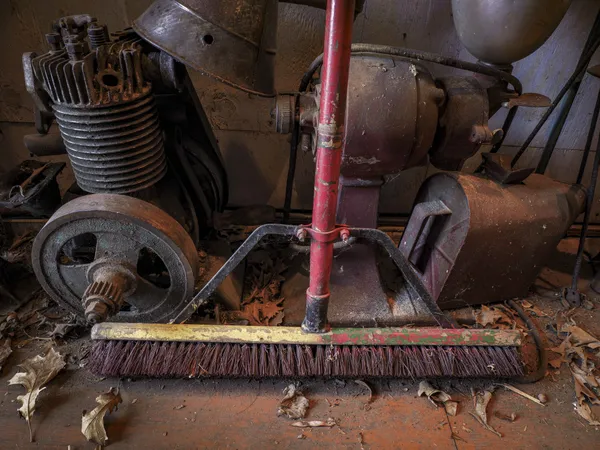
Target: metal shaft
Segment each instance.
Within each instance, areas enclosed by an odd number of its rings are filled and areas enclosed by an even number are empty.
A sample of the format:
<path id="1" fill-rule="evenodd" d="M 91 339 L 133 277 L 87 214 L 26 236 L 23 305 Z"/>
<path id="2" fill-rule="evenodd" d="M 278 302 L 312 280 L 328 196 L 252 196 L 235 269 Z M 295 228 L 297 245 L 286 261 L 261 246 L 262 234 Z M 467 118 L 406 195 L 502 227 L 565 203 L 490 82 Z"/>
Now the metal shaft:
<path id="1" fill-rule="evenodd" d="M 597 145 L 596 152 L 594 158 L 590 182 L 586 194 L 586 205 L 579 244 L 572 277 L 571 290 L 577 290 L 577 286 L 582 263 L 583 253 L 590 219 L 591 211 L 593 204 L 600 166 L 600 140 Z M 592 122 L 590 126 L 592 130 L 596 128 L 596 123 Z M 600 92 L 598 95 L 600 101 Z"/>
<path id="2" fill-rule="evenodd" d="M 576 184 L 581 184 L 582 182 L 590 151 L 595 132 L 597 126 L 598 118 L 600 115 L 600 93 L 596 100 L 595 106 L 593 112 L 588 133 L 580 167 L 576 180 Z"/>
<path id="3" fill-rule="evenodd" d="M 318 233 L 325 233 L 334 230 L 335 225 L 338 190 L 340 171 L 351 47 L 355 0 L 328 0 L 326 22 L 323 69 L 321 74 L 322 82 L 318 131 L 317 160 L 314 186 L 313 217 L 312 227 Z M 329 285 L 333 256 L 333 242 L 321 242 L 313 239 L 311 243 L 309 287 L 307 291 L 306 314 L 302 327 L 307 332 L 324 332 L 328 330 L 327 311 L 330 293 Z"/>
<path id="4" fill-rule="evenodd" d="M 544 174 L 546 170 L 552 155 L 568 117 L 570 111 L 578 92 L 585 73 L 583 70 L 575 79 L 573 83 L 568 90 L 565 98 L 562 103 L 561 109 L 557 118 L 553 125 L 547 142 L 545 146 L 540 160 L 536 169 L 536 173 Z M 578 62 L 578 66 L 586 65 L 586 59 L 589 64 L 589 59 L 585 58 L 599 36 L 600 28 L 600 11 L 596 18 L 583 49 Z"/>

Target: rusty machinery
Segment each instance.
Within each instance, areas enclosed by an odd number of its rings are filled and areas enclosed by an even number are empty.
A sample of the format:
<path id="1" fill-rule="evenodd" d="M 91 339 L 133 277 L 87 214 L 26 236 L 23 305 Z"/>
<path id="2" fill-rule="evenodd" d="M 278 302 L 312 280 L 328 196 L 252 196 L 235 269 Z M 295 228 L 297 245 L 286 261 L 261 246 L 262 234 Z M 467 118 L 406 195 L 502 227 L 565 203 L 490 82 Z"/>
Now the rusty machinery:
<path id="1" fill-rule="evenodd" d="M 215 139 L 186 71 L 186 66 L 256 96 L 276 97 L 276 131 L 293 134 L 286 208 L 289 212 L 296 148 L 312 151 L 338 144 L 336 135 L 319 125 L 322 82 L 316 77 L 323 60 L 319 56 L 306 72 L 298 93 L 277 96 L 273 86 L 277 0 L 237 0 L 217 2 L 202 0 L 158 0 L 128 29 L 111 35 L 94 17 L 82 15 L 60 18 L 47 36 L 50 51 L 44 55 L 24 54 L 26 84 L 35 101 L 38 133 L 24 139 L 33 153 L 67 152 L 78 184 L 69 193 L 71 200 L 56 212 L 35 240 L 33 259 L 38 279 L 53 299 L 91 321 L 165 322 L 186 320 L 263 236 L 270 234 L 313 240 L 312 254 L 324 247 L 337 249 L 331 279 L 332 301 L 327 312 L 329 294 L 308 296 L 315 309 L 307 312 L 304 325 L 308 331 L 320 331 L 324 311 L 333 325 L 396 324 L 414 320 L 419 314 L 418 300 L 423 300 L 429 311 L 522 296 L 563 234 L 582 209 L 583 191 L 506 165 L 502 155 L 489 155 L 479 174 L 458 173 L 466 159 L 475 154 L 484 142 L 499 147 L 518 106 L 547 106 L 544 96 L 523 94 L 521 84 L 511 73 L 511 63 L 533 52 L 547 39 L 566 12 L 569 2 L 554 0 L 542 9 L 539 1 L 526 0 L 511 33 L 494 34 L 494 40 L 473 39 L 467 14 L 479 14 L 477 34 L 488 36 L 502 18 L 491 11 L 500 3 L 509 11 L 511 2 L 483 2 L 475 11 L 460 0 L 452 0 L 455 24 L 463 43 L 481 61 L 473 63 L 413 50 L 366 44 L 352 44 L 337 213 L 331 230 L 270 224 L 247 240 L 218 273 L 192 298 L 198 262 L 195 250 L 199 235 L 210 226 L 212 213 L 223 208 L 227 200 L 227 180 Z M 376 231 L 380 189 L 389 176 L 429 162 L 448 173 L 435 175 L 424 183 L 399 248 L 391 248 Z M 372 241 L 381 244 L 404 276 L 392 267 L 394 286 L 381 283 L 383 266 Z M 472 71 L 474 75 L 435 78 L 425 66 L 427 62 Z M 487 119 L 503 107 L 511 108 L 503 130 L 490 130 Z M 62 140 L 47 133 L 52 119 L 57 122 Z M 286 314 L 287 324 L 300 324 L 305 314 Z M 311 275 L 328 274 L 331 266 L 311 266 Z M 291 2 L 324 8 L 326 1 L 308 0 Z M 542 11 L 545 20 L 530 20 Z M 496 25 L 483 25 L 492 16 Z M 356 2 L 356 16 L 364 2 Z"/>

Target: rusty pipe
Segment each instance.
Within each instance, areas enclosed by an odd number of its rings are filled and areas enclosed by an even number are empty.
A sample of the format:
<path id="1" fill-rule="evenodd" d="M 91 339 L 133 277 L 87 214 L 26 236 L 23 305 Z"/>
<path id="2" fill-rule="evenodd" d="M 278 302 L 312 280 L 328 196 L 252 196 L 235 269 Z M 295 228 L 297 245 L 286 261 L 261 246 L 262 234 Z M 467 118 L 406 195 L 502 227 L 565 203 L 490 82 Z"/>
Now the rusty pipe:
<path id="1" fill-rule="evenodd" d="M 328 0 L 327 8 L 323 64 L 318 131 L 316 172 L 315 174 L 310 259 L 310 273 L 306 304 L 306 315 L 302 324 L 303 331 L 312 332 L 328 332 L 327 312 L 330 293 L 329 287 L 333 258 L 333 240 L 316 238 L 318 236 L 327 236 L 336 229 L 336 211 L 342 151 L 351 48 L 352 30 L 355 0 Z"/>

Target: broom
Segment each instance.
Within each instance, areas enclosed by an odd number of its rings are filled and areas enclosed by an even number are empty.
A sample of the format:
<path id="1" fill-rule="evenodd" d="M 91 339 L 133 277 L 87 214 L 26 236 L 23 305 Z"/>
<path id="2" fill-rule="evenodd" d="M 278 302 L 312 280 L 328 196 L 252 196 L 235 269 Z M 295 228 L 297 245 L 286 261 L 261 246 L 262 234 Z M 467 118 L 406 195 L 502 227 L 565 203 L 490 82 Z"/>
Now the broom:
<path id="1" fill-rule="evenodd" d="M 412 328 L 338 328 L 322 334 L 306 333 L 298 327 L 277 327 L 222 325 L 100 323 L 92 328 L 92 337 L 95 341 L 89 360 L 88 368 L 96 374 L 106 376 L 173 377 L 182 378 L 212 377 L 384 377 L 419 378 L 454 377 L 492 377 L 499 378 L 520 377 L 524 376 L 524 366 L 520 352 L 523 336 L 519 330 Z"/>
<path id="2" fill-rule="evenodd" d="M 307 292 L 306 315 L 301 327 L 274 327 L 221 325 L 105 323 L 95 325 L 92 330 L 94 344 L 88 366 L 94 373 L 110 376 L 193 377 L 406 377 L 411 378 L 434 377 L 521 377 L 531 372 L 524 363 L 523 334 L 517 330 L 461 329 L 441 312 L 422 284 L 410 263 L 404 260 L 389 238 L 382 239 L 377 230 L 370 230 L 371 236 L 386 248 L 403 273 L 408 284 L 414 287 L 420 284 L 420 293 L 438 323 L 446 328 L 368 328 L 330 329 L 327 319 L 329 287 L 334 241 L 339 238 L 347 240 L 350 232 L 361 234 L 360 230 L 337 226 L 335 221 L 342 148 L 354 5 L 354 0 L 328 0 L 325 48 L 323 61 L 313 213 L 313 224 L 299 230 L 311 236 L 310 267 L 310 284 Z M 197 295 L 190 304 L 195 309 L 261 237 L 270 228 L 287 226 L 263 225 L 263 230 L 256 230 Z M 539 355 L 532 379 L 542 377 L 545 370 L 544 346 L 540 344 L 539 333 L 533 332 Z"/>

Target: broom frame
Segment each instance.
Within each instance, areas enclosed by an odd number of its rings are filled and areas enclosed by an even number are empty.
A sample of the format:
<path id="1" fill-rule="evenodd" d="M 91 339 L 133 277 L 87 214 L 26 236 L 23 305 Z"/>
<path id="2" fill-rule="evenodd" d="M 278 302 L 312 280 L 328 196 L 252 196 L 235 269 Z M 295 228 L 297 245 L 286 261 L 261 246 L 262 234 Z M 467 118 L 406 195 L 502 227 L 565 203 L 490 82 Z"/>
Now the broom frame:
<path id="1" fill-rule="evenodd" d="M 417 270 L 389 236 L 381 230 L 368 228 L 347 228 L 350 235 L 357 241 L 371 242 L 378 245 L 385 250 L 404 278 L 416 295 L 413 301 L 421 301 L 433 317 L 436 323 L 443 328 L 459 328 L 458 324 L 448 315 L 442 312 L 421 278 Z M 265 224 L 256 228 L 215 274 L 202 288 L 187 305 L 170 323 L 177 323 L 185 320 L 195 311 L 206 304 L 209 298 L 228 275 L 232 273 L 236 268 L 258 244 L 264 237 L 275 236 L 285 237 L 292 240 L 307 226 L 297 226 L 281 224 Z"/>
<path id="2" fill-rule="evenodd" d="M 325 333 L 311 333 L 303 331 L 300 327 L 283 327 L 195 324 L 171 324 L 111 323 L 107 322 L 94 325 L 91 335 L 93 340 L 114 340 L 139 341 L 214 343 L 315 345 L 358 346 L 362 345 L 377 346 L 435 346 L 520 346 L 522 342 L 522 332 L 518 330 L 475 329 L 413 328 L 334 328 Z"/>

